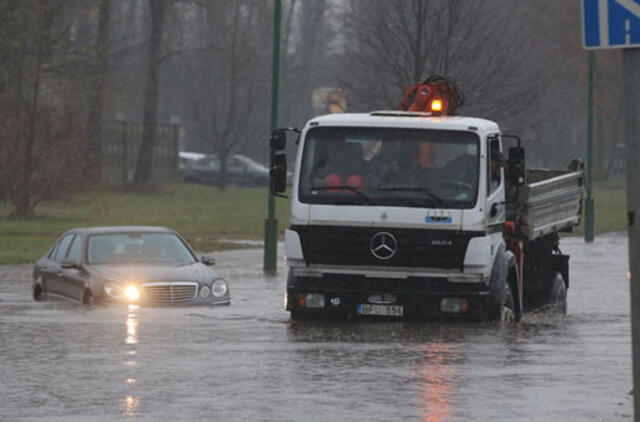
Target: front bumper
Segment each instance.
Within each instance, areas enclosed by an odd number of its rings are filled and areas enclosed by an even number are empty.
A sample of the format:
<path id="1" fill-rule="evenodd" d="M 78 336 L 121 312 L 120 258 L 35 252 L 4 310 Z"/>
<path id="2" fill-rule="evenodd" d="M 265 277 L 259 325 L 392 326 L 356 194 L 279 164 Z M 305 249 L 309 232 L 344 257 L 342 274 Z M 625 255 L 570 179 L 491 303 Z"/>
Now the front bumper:
<path id="1" fill-rule="evenodd" d="M 401 279 L 385 278 L 369 278 L 361 275 L 343 274 L 325 274 L 321 277 L 295 277 L 290 272 L 287 285 L 286 309 L 297 314 L 351 317 L 358 317 L 358 305 L 369 304 L 402 305 L 404 319 L 459 319 L 482 320 L 488 319 L 491 313 L 490 289 L 485 283 L 451 283 L 446 278 L 430 277 L 410 277 Z M 445 298 L 455 298 L 466 299 L 468 306 L 464 312 L 442 312 L 441 301 Z M 309 293 L 316 293 L 324 295 L 324 306 L 320 308 L 311 308 L 304 306 L 298 298 Z M 393 299 L 385 302 L 378 301 L 380 297 Z"/>
<path id="2" fill-rule="evenodd" d="M 147 282 L 149 283 L 132 284 L 137 288 L 139 295 L 136 299 L 127 298 L 126 295 L 116 296 L 109 295 L 103 288 L 103 293 L 102 298 L 105 303 L 113 303 L 133 305 L 154 306 L 174 306 L 197 305 L 225 305 L 230 304 L 230 294 L 227 285 L 227 290 L 225 295 L 218 297 L 212 295 L 210 286 L 194 282 Z M 210 293 L 204 297 L 200 293 L 205 287 Z"/>

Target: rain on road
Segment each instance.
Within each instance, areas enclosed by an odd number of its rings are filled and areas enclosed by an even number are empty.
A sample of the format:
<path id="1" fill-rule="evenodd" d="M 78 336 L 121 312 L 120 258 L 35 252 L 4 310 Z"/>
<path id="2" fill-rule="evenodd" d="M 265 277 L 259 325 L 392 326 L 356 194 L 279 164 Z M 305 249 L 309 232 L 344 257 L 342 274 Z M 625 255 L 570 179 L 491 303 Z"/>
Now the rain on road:
<path id="1" fill-rule="evenodd" d="M 563 252 L 571 254 L 571 283 L 568 316 L 528 315 L 516 328 L 477 323 L 358 322 L 292 323 L 283 309 L 286 270 L 282 266 L 277 277 L 265 278 L 260 271 L 261 250 L 231 251 L 217 254 L 217 271 L 230 282 L 232 305 L 222 307 L 169 308 L 95 307 L 89 310 L 61 300 L 35 304 L 29 296 L 31 266 L 2 266 L 0 274 L 0 420 L 129 420 L 189 419 L 244 420 L 417 420 L 432 421 L 591 420 L 595 421 L 630 420 L 632 413 L 627 238 L 622 234 L 601 235 L 594 244 L 585 245 L 580 237 L 562 239 Z"/>

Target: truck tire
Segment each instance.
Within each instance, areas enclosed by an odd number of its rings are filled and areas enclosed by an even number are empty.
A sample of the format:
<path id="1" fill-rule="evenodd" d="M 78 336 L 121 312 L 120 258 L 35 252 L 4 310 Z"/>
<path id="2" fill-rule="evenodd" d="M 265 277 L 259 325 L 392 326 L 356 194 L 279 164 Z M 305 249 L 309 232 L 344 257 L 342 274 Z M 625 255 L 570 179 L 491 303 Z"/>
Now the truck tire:
<path id="1" fill-rule="evenodd" d="M 516 313 L 514 296 L 508 282 L 504 284 L 502 292 L 497 318 L 501 323 L 509 324 L 513 324 L 517 322 L 517 318 Z"/>
<path id="2" fill-rule="evenodd" d="M 561 273 L 557 273 L 551 285 L 547 301 L 547 305 L 550 311 L 556 313 L 563 314 L 567 314 L 567 291 L 565 283 Z"/>

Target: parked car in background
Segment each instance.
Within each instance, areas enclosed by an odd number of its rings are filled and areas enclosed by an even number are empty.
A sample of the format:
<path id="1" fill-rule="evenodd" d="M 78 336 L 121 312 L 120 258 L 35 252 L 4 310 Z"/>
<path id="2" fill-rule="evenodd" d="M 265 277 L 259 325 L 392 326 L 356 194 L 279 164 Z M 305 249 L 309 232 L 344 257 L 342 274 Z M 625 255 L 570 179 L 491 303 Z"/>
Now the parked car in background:
<path id="1" fill-rule="evenodd" d="M 194 304 L 213 305 L 230 303 L 230 295 L 227 282 L 218 276 L 210 266 L 215 264 L 213 257 L 207 256 L 198 257 L 187 243 L 179 234 L 168 228 L 143 226 L 139 227 L 112 227 L 78 228 L 64 233 L 34 266 L 32 291 L 34 300 L 41 301 L 52 295 L 74 300 L 87 305 L 95 303 L 116 303 L 154 305 L 177 304 Z"/>
<path id="2" fill-rule="evenodd" d="M 207 155 L 198 153 L 186 152 L 180 152 L 180 159 L 179 176 L 181 181 L 187 183 L 198 183 L 215 185 L 218 184 L 221 176 L 221 164 L 219 158 L 215 155 Z M 230 157 L 227 162 L 227 182 L 229 185 L 244 186 L 266 186 L 269 182 L 269 169 L 246 156 L 237 154 Z"/>

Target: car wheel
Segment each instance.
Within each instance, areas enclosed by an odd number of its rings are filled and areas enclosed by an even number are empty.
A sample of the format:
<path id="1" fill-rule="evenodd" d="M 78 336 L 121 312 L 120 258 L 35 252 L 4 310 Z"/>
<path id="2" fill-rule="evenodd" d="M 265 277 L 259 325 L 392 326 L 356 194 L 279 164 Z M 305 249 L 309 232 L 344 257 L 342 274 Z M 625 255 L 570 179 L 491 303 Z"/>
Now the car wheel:
<path id="1" fill-rule="evenodd" d="M 92 295 L 91 291 L 87 289 L 83 294 L 82 303 L 84 306 L 89 307 L 93 305 L 94 303 L 93 295 Z"/>
<path id="2" fill-rule="evenodd" d="M 499 311 L 499 322 L 506 324 L 514 324 L 516 321 L 516 315 L 514 303 L 515 303 L 512 291 L 509 285 L 509 283 L 505 283 L 504 288 L 502 292 Z"/>
<path id="3" fill-rule="evenodd" d="M 42 278 L 40 275 L 36 280 L 36 281 L 33 288 L 33 299 L 36 301 L 42 301 L 46 300 L 46 293 L 43 286 Z"/>
<path id="4" fill-rule="evenodd" d="M 567 291 L 565 283 L 562 276 L 558 272 L 554 279 L 550 290 L 549 295 L 547 302 L 551 312 L 562 314 L 567 314 Z"/>

